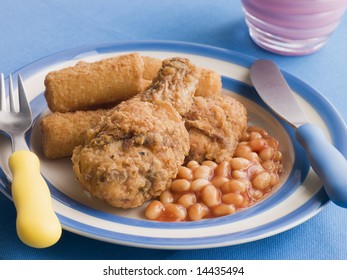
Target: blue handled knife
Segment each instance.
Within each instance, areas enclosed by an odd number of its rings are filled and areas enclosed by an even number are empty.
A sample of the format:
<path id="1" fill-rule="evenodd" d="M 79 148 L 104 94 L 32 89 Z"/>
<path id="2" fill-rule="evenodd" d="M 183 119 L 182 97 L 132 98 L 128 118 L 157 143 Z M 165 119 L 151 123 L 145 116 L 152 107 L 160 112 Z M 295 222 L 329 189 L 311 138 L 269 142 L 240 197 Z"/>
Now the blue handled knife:
<path id="1" fill-rule="evenodd" d="M 296 129 L 295 134 L 297 140 L 306 152 L 309 162 L 313 169 L 320 178 L 329 197 L 336 205 L 347 208 L 347 163 L 346 159 L 326 138 L 322 130 L 317 126 L 310 123 L 296 100 L 294 95 L 278 67 L 271 60 L 256 60 L 250 68 L 250 77 L 253 85 L 261 98 L 279 117 L 283 119 Z"/>

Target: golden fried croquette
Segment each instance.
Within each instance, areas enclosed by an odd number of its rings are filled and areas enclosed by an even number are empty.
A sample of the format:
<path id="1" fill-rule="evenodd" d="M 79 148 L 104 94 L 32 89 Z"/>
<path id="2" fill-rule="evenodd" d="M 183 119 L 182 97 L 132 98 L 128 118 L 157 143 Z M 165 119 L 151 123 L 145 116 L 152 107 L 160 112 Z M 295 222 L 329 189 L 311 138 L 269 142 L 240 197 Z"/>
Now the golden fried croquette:
<path id="1" fill-rule="evenodd" d="M 143 78 L 151 82 L 157 76 L 158 72 L 162 65 L 162 60 L 157 58 L 146 56 L 142 56 L 143 64 L 144 62 L 144 67 Z"/>
<path id="2" fill-rule="evenodd" d="M 64 112 L 80 110 L 84 110 L 89 108 L 122 101 L 127 99 L 143 91 L 148 82 L 143 78 L 144 64 L 142 57 L 136 53 L 117 56 L 90 63 L 80 61 L 74 66 L 55 71 L 48 73 L 45 79 L 45 96 L 49 109 L 54 112 Z"/>
<path id="3" fill-rule="evenodd" d="M 43 151 L 45 157 L 52 159 L 71 156 L 72 152 L 75 147 L 84 143 L 85 135 L 86 131 L 98 124 L 102 117 L 106 112 L 108 110 L 98 109 L 100 110 L 70 112 L 62 113 L 58 112 L 45 116 L 41 121 L 41 135 Z"/>

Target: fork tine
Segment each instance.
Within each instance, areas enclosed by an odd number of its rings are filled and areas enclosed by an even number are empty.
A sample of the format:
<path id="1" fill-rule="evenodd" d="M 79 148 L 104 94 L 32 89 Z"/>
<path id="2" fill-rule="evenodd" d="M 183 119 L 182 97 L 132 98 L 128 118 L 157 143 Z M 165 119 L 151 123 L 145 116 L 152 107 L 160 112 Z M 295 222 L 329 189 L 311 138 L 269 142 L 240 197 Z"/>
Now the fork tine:
<path id="1" fill-rule="evenodd" d="M 0 110 L 6 110 L 6 95 L 5 90 L 4 75 L 2 72 L 0 75 Z"/>
<path id="2" fill-rule="evenodd" d="M 27 114 L 31 116 L 31 111 L 27 97 L 23 84 L 23 82 L 22 78 L 20 74 L 18 74 L 18 88 L 19 106 L 19 111 Z"/>
<path id="3" fill-rule="evenodd" d="M 13 75 L 9 74 L 9 95 L 10 107 L 10 111 L 13 112 L 15 111 L 15 107 L 14 103 L 15 104 L 13 88 L 12 76 Z"/>

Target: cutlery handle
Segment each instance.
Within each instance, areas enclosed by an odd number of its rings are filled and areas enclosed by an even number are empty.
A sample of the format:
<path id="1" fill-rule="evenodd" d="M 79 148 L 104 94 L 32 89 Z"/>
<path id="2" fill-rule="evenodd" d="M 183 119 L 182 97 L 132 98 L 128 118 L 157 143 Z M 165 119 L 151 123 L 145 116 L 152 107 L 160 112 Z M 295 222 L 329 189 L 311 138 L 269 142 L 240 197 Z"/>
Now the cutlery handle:
<path id="1" fill-rule="evenodd" d="M 46 248 L 56 243 L 60 238 L 62 231 L 61 225 L 52 207 L 50 192 L 46 183 L 40 173 L 40 165 L 38 157 L 32 152 L 25 150 L 13 152 L 9 159 L 9 165 L 13 176 L 12 187 L 12 196 L 17 212 L 17 217 L 16 221 L 17 233 L 20 239 L 29 246 L 37 248 Z"/>
<path id="2" fill-rule="evenodd" d="M 332 144 L 328 142 L 323 132 L 318 126 L 311 124 L 306 124 L 299 127 L 296 131 L 296 138 L 306 151 L 310 164 L 322 181 L 325 189 L 330 199 L 336 204 L 347 209 L 347 162 L 345 158 Z"/>

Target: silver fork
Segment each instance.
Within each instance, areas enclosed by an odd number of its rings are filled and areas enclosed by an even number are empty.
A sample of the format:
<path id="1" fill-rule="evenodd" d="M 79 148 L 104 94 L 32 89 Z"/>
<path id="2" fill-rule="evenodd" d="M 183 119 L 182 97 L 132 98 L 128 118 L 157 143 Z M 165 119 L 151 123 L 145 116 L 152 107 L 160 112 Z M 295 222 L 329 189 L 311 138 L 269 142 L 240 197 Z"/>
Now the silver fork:
<path id="1" fill-rule="evenodd" d="M 1 85 L 0 96 L 1 96 L 0 103 L 0 130 L 6 133 L 11 138 L 12 146 L 12 152 L 19 150 L 27 150 L 28 148 L 25 139 L 25 133 L 28 131 L 32 124 L 32 115 L 31 111 L 26 95 L 22 79 L 20 75 L 18 75 L 18 102 L 15 99 L 12 80 L 12 76 L 9 74 L 9 109 L 7 104 L 5 88 L 4 76 L 2 72 L 0 81 Z"/>
<path id="2" fill-rule="evenodd" d="M 17 212 L 16 226 L 18 236 L 23 242 L 29 246 L 37 248 L 43 248 L 48 247 L 56 243 L 60 238 L 62 231 L 60 223 L 53 209 L 51 199 L 49 188 L 40 173 L 40 165 L 38 157 L 30 151 L 25 139 L 25 134 L 32 125 L 32 115 L 30 106 L 26 95 L 21 76 L 18 74 L 18 95 L 15 95 L 11 75 L 9 75 L 9 103 L 6 97 L 4 76 L 2 72 L 0 75 L 0 131 L 4 132 L 11 138 L 12 148 L 12 154 L 9 159 L 9 166 L 12 173 L 12 196 Z"/>

